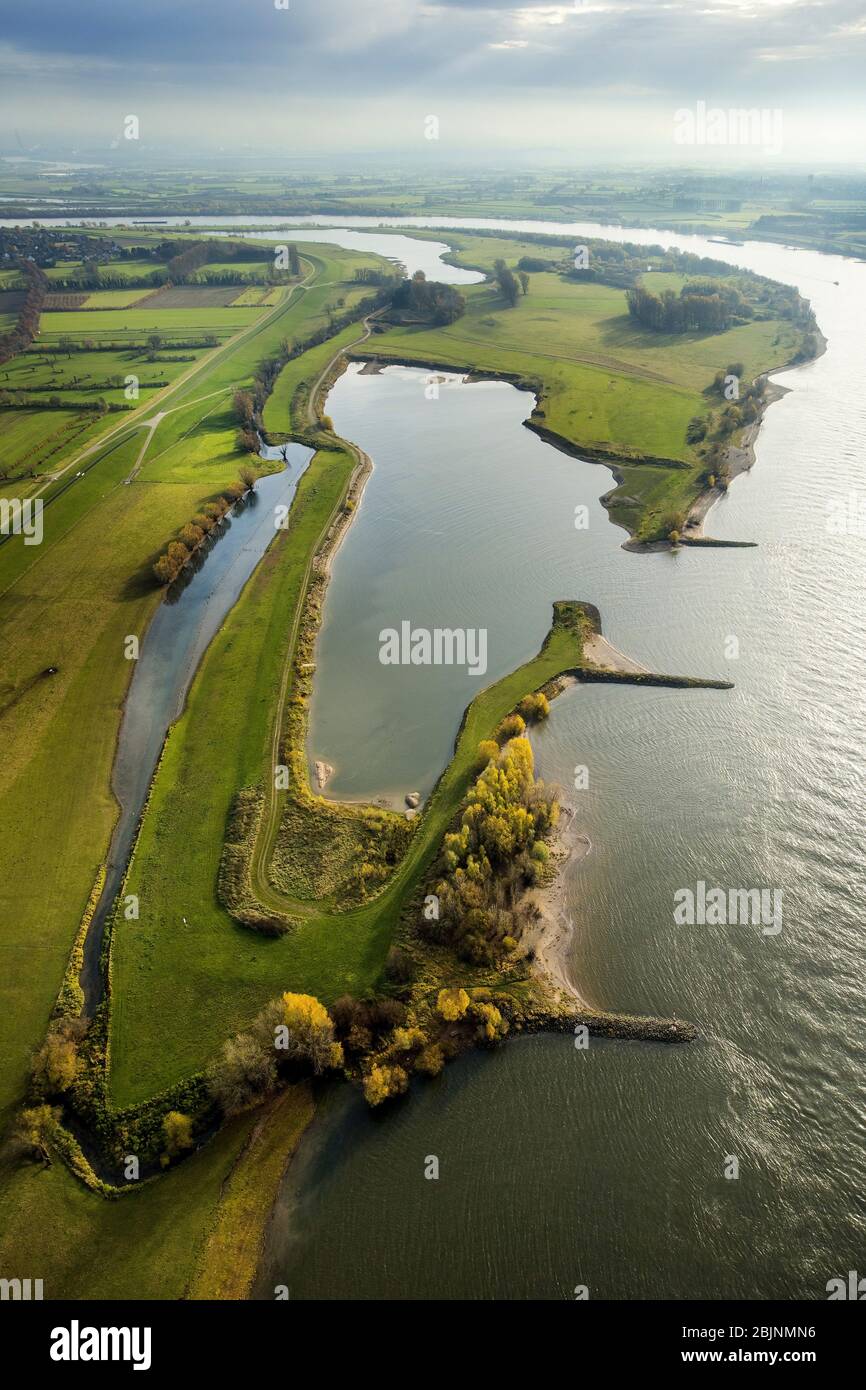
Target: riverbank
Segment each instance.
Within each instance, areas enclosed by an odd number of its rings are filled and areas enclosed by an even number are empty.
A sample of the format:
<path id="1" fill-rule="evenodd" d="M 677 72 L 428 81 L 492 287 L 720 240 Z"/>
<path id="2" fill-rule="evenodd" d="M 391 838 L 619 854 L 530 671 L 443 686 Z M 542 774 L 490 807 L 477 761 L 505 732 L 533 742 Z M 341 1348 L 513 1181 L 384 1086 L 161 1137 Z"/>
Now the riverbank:
<path id="1" fill-rule="evenodd" d="M 185 1295 L 191 1301 L 248 1300 L 261 1260 L 266 1232 L 281 1183 L 316 1110 L 310 1083 L 298 1083 L 285 1089 L 264 1107 L 223 1186 Z"/>
<path id="2" fill-rule="evenodd" d="M 575 807 L 562 804 L 556 831 L 548 846 L 551 858 L 548 881 L 527 893 L 526 904 L 539 912 L 534 925 L 524 933 L 522 944 L 532 961 L 533 972 L 546 988 L 551 988 L 558 996 L 568 996 L 580 1010 L 590 1007 L 576 985 L 570 969 L 570 954 L 576 923 L 565 905 L 565 878 L 569 867 L 578 864 L 592 852 L 590 838 L 577 829 Z"/>
<path id="3" fill-rule="evenodd" d="M 547 387 L 538 376 L 491 367 L 461 364 L 426 354 L 411 355 L 377 347 L 375 332 L 362 350 L 346 350 L 348 360 L 362 364 L 360 370 L 362 375 L 373 375 L 389 366 L 400 366 L 459 376 L 467 383 L 491 381 L 504 383 L 534 396 L 534 404 L 529 416 L 523 422 L 524 427 L 561 452 L 584 462 L 599 464 L 609 469 L 616 485 L 600 498 L 612 522 L 628 532 L 629 538 L 623 545 L 624 549 L 645 553 L 660 545 L 669 546 L 668 541 L 640 541 L 635 539 L 635 528 L 621 510 L 623 501 L 615 496 L 618 489 L 626 483 L 626 468 L 692 473 L 696 466 L 683 459 L 637 451 L 633 452 L 581 443 L 568 438 L 545 422 Z"/>
<path id="4" fill-rule="evenodd" d="M 545 883 L 531 890 L 525 901 L 539 913 L 534 926 L 523 935 L 523 944 L 532 963 L 532 974 L 551 1003 L 548 1013 L 530 1018 L 521 1031 L 525 1033 L 576 1031 L 583 1025 L 588 1034 L 631 1041 L 681 1043 L 696 1041 L 699 1035 L 697 1027 L 687 1020 L 625 1014 L 597 1008 L 586 999 L 574 977 L 572 967 L 572 947 L 577 926 L 567 899 L 567 877 L 592 853 L 592 844 L 588 836 L 577 828 L 575 807 L 564 806 L 550 847 L 552 872 Z"/>
<path id="5" fill-rule="evenodd" d="M 347 349 L 346 358 L 361 363 L 360 375 L 375 375 L 389 366 L 400 366 L 459 376 L 467 383 L 489 381 L 503 382 L 533 395 L 536 404 L 523 425 L 557 450 L 581 461 L 602 465 L 610 470 L 616 485 L 599 497 L 612 523 L 629 532 L 621 548 L 631 553 L 643 554 L 672 549 L 668 539 L 641 540 L 636 537 L 636 530 L 623 509 L 630 506 L 634 499 L 616 495 L 628 483 L 626 469 L 672 470 L 678 472 L 694 472 L 696 467 L 684 460 L 647 454 L 626 455 L 619 451 L 579 443 L 567 438 L 543 422 L 546 387 L 539 381 L 508 371 L 457 365 L 431 357 L 412 356 L 376 349 L 374 334 L 365 351 Z M 744 429 L 739 445 L 729 445 L 725 455 L 731 482 L 742 473 L 750 470 L 756 461 L 755 445 L 767 408 L 786 394 L 789 388 L 770 382 L 756 420 Z M 713 547 L 750 547 L 757 543 L 749 541 L 720 541 L 704 536 L 703 522 L 712 505 L 725 495 L 725 489 L 702 488 L 689 506 L 680 544 Z M 758 379 L 768 380 L 772 376 L 804 366 L 806 362 L 790 362 L 760 374 Z M 821 346 L 811 361 L 817 360 L 826 350 L 826 339 L 816 330 Z"/>
<path id="6" fill-rule="evenodd" d="M 757 460 L 756 443 L 768 408 L 788 394 L 791 388 L 770 380 L 770 378 L 799 368 L 816 361 L 827 352 L 828 340 L 816 324 L 814 332 L 818 342 L 818 349 L 812 357 L 799 362 L 788 362 L 760 374 L 757 380 L 764 381 L 767 388 L 754 421 L 743 429 L 739 443 L 728 446 L 724 454 L 730 483 L 742 474 L 751 470 Z M 681 539 L 682 544 L 698 543 L 709 546 L 751 547 L 757 543 L 748 541 L 721 541 L 705 536 L 704 523 L 710 510 L 726 494 L 727 488 L 705 488 L 694 502 L 688 513 Z"/>

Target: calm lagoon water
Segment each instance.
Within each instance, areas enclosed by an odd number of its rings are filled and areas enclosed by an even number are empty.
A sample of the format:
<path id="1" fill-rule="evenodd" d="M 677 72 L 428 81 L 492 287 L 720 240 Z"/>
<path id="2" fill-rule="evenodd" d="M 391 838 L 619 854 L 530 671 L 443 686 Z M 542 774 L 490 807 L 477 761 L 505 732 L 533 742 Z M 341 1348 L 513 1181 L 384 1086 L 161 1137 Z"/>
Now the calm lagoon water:
<path id="1" fill-rule="evenodd" d="M 693 1018 L 702 1040 L 688 1049 L 596 1041 L 582 1054 L 568 1037 L 536 1037 L 464 1059 L 383 1116 L 346 1091 L 331 1097 L 284 1186 L 259 1284 L 262 1298 L 286 1282 L 294 1298 L 567 1298 L 584 1282 L 594 1298 L 826 1297 L 826 1280 L 864 1263 L 864 986 L 866 890 L 862 832 L 866 775 L 866 586 L 863 537 L 829 535 L 826 502 L 862 488 L 866 414 L 861 386 L 866 370 L 866 265 L 758 243 L 732 249 L 666 233 L 551 225 L 552 230 L 689 246 L 797 284 L 812 300 L 830 348 L 821 359 L 781 378 L 791 392 L 766 415 L 755 468 L 709 516 L 711 534 L 759 540 L 758 549 L 630 555 L 596 499 L 611 485 L 606 469 L 562 455 L 521 427 L 531 401 L 507 385 L 447 380 L 431 401 L 425 372 L 397 367 L 366 377 L 353 367 L 337 384 L 328 403 L 338 429 L 368 449 L 376 468 L 335 566 L 321 638 L 310 750 L 335 764 L 334 794 L 361 797 L 429 790 L 442 768 L 476 681 L 455 670 L 380 666 L 377 632 L 406 618 L 421 626 L 487 626 L 490 682 L 539 648 L 556 597 L 584 598 L 599 604 L 607 637 L 652 668 L 735 679 L 731 693 L 579 687 L 556 702 L 548 726 L 535 740 L 540 773 L 563 786 L 593 851 L 567 873 L 574 979 L 596 1004 Z M 749 927 L 675 927 L 673 893 L 703 878 L 710 885 L 781 888 L 784 926 L 776 938 Z M 423 1179 L 426 1155 L 439 1155 L 440 1181 Z M 589 790 L 572 790 L 575 765 L 589 767 Z M 574 507 L 590 507 L 590 529 L 574 531 Z M 739 1159 L 739 1179 L 723 1176 L 729 1154 Z"/>

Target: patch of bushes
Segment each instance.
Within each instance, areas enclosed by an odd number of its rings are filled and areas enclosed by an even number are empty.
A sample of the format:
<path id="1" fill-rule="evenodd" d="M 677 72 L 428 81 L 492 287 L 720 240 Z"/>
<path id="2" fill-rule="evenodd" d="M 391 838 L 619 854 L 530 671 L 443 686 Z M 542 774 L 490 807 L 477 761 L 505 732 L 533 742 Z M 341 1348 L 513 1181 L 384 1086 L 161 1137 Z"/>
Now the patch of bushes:
<path id="1" fill-rule="evenodd" d="M 319 1000 L 312 996 L 287 992 L 264 1007 L 248 1031 L 238 1034 L 224 1045 L 220 1059 L 211 1068 L 208 1078 L 209 1089 L 224 1115 L 233 1115 L 255 1104 L 272 1091 L 291 1073 L 320 1074 L 343 1066 L 343 1048 L 336 1039 L 334 1020 Z"/>
<path id="2" fill-rule="evenodd" d="M 558 818 L 558 802 L 535 777 L 531 745 L 522 735 L 526 725 L 518 714 L 504 720 L 498 733 L 504 745 L 495 758 L 491 758 L 466 796 L 457 829 L 445 836 L 434 893 L 439 901 L 439 917 L 425 924 L 431 939 L 450 946 L 463 959 L 479 964 L 494 964 L 518 943 L 531 912 L 521 901 L 527 887 L 537 881 L 544 862 L 535 848 L 551 831 Z"/>

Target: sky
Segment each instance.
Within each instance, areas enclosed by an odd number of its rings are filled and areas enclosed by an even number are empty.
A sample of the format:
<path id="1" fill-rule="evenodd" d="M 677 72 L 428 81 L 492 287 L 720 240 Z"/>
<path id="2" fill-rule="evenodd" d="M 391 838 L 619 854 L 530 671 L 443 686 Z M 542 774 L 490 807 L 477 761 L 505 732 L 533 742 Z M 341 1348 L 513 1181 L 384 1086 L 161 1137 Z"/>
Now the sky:
<path id="1" fill-rule="evenodd" d="M 0 144 L 5 152 L 70 149 L 138 154 L 185 151 L 302 155 L 392 152 L 445 162 L 481 154 L 499 159 L 544 151 L 578 164 L 609 160 L 818 163 L 862 163 L 866 157 L 866 0 L 574 0 L 559 4 L 494 0 L 50 0 L 0 0 Z M 763 113 L 747 127 L 719 114 L 743 109 Z M 700 105 L 713 116 L 711 142 Z"/>

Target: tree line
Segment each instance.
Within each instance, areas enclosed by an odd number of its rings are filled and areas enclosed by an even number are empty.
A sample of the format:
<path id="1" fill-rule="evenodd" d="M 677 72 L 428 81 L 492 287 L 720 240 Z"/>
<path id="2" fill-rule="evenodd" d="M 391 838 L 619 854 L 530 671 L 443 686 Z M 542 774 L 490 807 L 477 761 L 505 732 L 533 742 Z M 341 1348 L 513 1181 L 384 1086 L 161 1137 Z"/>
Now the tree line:
<path id="1" fill-rule="evenodd" d="M 626 295 L 629 315 L 644 327 L 656 332 L 681 333 L 693 331 L 719 332 L 728 329 L 735 321 L 751 317 L 751 308 L 736 288 L 709 281 L 687 283 L 678 294 L 670 288 L 657 295 L 640 284 L 628 289 Z"/>
<path id="2" fill-rule="evenodd" d="M 253 468 L 244 465 L 239 472 L 239 481 L 228 484 L 216 499 L 206 504 L 203 509 L 181 528 L 176 539 L 170 543 L 153 565 L 153 573 L 159 585 L 166 586 L 174 582 L 211 533 L 217 529 L 230 509 L 255 485 L 257 474 Z"/>
<path id="3" fill-rule="evenodd" d="M 18 267 L 28 283 L 24 298 L 19 310 L 15 326 L 0 337 L 0 364 L 7 362 L 28 348 L 38 332 L 41 312 L 44 305 L 48 289 L 48 280 L 42 270 L 31 260 L 19 258 Z"/>

